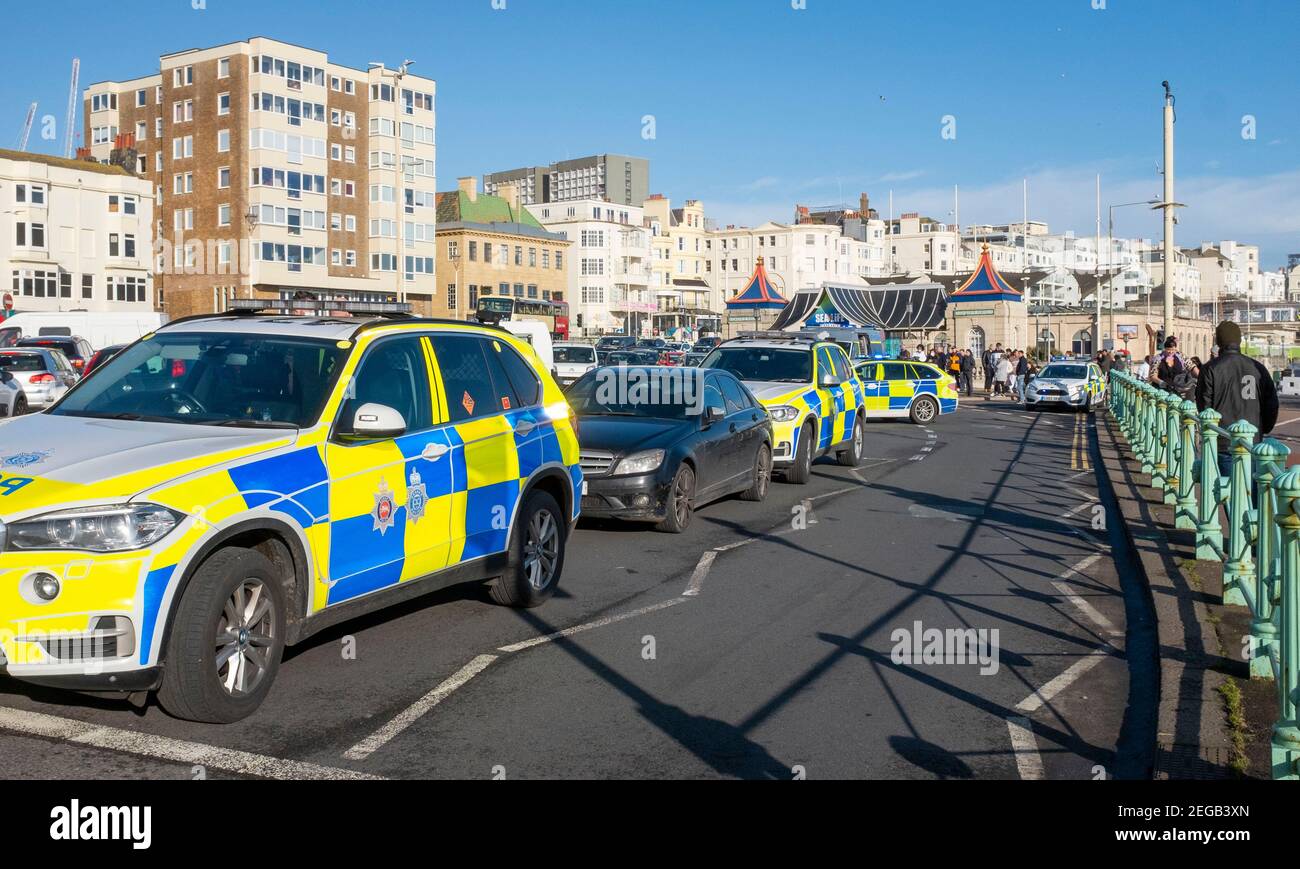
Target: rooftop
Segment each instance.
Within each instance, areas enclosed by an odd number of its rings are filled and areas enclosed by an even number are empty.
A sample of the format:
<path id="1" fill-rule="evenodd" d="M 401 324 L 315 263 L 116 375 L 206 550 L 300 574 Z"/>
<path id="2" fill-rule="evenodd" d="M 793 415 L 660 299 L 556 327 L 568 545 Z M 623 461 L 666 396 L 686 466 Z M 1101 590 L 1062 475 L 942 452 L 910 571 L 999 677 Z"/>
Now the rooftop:
<path id="1" fill-rule="evenodd" d="M 0 149 L 0 158 L 20 162 L 30 162 L 62 168 L 108 175 L 115 175 L 127 177 L 136 177 L 120 166 L 103 164 L 95 161 L 71 159 L 44 154 L 6 149 Z"/>

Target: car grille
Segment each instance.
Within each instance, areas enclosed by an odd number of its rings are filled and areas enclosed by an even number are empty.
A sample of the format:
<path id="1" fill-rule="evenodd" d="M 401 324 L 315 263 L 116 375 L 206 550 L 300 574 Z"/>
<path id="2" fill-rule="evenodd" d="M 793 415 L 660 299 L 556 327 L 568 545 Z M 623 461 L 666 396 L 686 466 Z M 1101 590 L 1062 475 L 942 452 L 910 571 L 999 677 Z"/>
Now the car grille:
<path id="1" fill-rule="evenodd" d="M 124 617 L 103 616 L 95 619 L 91 631 L 58 636 L 18 637 L 19 641 L 35 641 L 53 661 L 63 663 L 113 659 L 131 655 L 134 651 L 134 636 L 130 620 Z"/>
<path id="2" fill-rule="evenodd" d="M 580 466 L 585 476 L 600 476 L 609 473 L 614 462 L 614 456 L 612 452 L 591 450 L 585 450 L 580 452 Z"/>

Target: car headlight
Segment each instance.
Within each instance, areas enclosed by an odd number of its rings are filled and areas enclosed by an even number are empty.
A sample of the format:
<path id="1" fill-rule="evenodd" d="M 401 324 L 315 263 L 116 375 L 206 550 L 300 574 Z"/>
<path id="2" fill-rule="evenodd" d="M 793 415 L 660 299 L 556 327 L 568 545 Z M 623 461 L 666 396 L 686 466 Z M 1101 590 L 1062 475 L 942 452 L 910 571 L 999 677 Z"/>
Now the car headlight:
<path id="1" fill-rule="evenodd" d="M 796 420 L 799 415 L 799 410 L 792 406 L 779 406 L 768 409 L 769 415 L 773 421 L 782 422 L 788 422 Z"/>
<path id="2" fill-rule="evenodd" d="M 663 449 L 655 449 L 632 454 L 620 460 L 615 469 L 616 474 L 630 474 L 647 473 L 656 469 L 662 464 L 665 454 Z"/>
<path id="3" fill-rule="evenodd" d="M 183 514 L 155 504 L 141 504 L 80 508 L 56 512 L 8 524 L 6 549 L 11 550 L 76 550 L 98 552 L 128 551 L 148 546 L 166 536 L 183 518 Z"/>

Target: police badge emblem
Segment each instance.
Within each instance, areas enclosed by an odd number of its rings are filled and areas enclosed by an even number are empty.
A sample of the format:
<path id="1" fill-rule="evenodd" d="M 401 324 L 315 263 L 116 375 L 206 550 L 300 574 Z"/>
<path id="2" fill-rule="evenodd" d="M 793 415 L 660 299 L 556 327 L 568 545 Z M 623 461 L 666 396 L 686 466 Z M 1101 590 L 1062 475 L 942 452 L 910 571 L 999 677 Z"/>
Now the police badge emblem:
<path id="1" fill-rule="evenodd" d="M 379 531 L 381 536 L 385 536 L 387 530 L 395 524 L 395 514 L 396 510 L 393 493 L 385 480 L 381 479 L 379 489 L 374 496 L 374 507 L 371 514 L 374 520 L 372 531 Z"/>
<path id="2" fill-rule="evenodd" d="M 411 524 L 416 524 L 425 515 L 428 499 L 426 487 L 422 480 L 421 476 L 416 469 L 412 468 L 408 486 L 407 519 Z"/>

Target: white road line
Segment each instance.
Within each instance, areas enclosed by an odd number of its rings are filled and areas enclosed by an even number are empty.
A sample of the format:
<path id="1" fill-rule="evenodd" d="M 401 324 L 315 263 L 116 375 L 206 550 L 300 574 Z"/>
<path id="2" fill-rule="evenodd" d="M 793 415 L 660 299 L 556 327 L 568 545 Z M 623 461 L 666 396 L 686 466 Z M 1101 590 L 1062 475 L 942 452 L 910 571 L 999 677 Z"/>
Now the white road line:
<path id="1" fill-rule="evenodd" d="M 1081 658 L 1064 671 L 1016 705 L 1015 709 L 1028 713 L 1036 711 L 1094 667 L 1111 655 L 1112 647 L 1107 645 L 1099 647 L 1087 655 Z"/>
<path id="2" fill-rule="evenodd" d="M 1300 422 L 1300 417 L 1296 417 L 1291 419 L 1276 423 L 1274 427 L 1278 427 L 1288 425 L 1296 422 Z"/>
<path id="3" fill-rule="evenodd" d="M 803 500 L 814 502 L 831 497 L 852 492 L 861 491 L 861 486 L 854 486 L 836 490 L 811 497 Z"/>
<path id="4" fill-rule="evenodd" d="M 494 655 L 479 655 L 442 683 L 414 703 L 383 727 L 344 753 L 344 757 L 353 760 L 364 760 L 412 725 L 422 716 L 449 696 L 498 658 Z"/>
<path id="5" fill-rule="evenodd" d="M 1061 518 L 1070 518 L 1075 514 L 1083 510 L 1091 507 L 1098 502 L 1094 500 L 1083 503 L 1063 514 Z"/>
<path id="6" fill-rule="evenodd" d="M 718 553 L 714 549 L 703 553 L 691 577 L 687 587 L 683 592 L 683 596 L 699 596 L 703 583 Z"/>
<path id="7" fill-rule="evenodd" d="M 1030 720 L 1022 717 L 1011 717 L 1006 720 L 1010 735 L 1013 751 L 1021 780 L 1042 780 L 1044 776 L 1043 765 L 1031 727 Z"/>
<path id="8" fill-rule="evenodd" d="M 588 623 L 561 630 L 550 634 L 507 646 L 500 647 L 498 651 L 505 653 L 513 653 L 614 623 L 687 602 L 689 598 L 677 597 L 666 601 L 627 612 L 607 617 Z"/>
<path id="9" fill-rule="evenodd" d="M 1092 605 L 1076 593 L 1064 582 L 1053 582 L 1053 586 L 1077 608 L 1091 619 L 1108 635 L 1113 637 L 1122 635 L 1121 631 L 1105 616 Z"/>
<path id="10" fill-rule="evenodd" d="M 309 780 L 375 779 L 379 777 L 342 769 L 283 759 L 105 726 L 35 712 L 0 707 L 0 728 L 38 737 L 63 740 L 72 743 L 192 766 L 196 765 L 232 773 L 271 779 Z"/>

